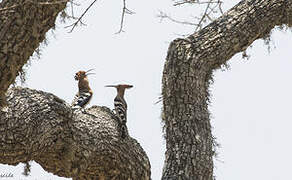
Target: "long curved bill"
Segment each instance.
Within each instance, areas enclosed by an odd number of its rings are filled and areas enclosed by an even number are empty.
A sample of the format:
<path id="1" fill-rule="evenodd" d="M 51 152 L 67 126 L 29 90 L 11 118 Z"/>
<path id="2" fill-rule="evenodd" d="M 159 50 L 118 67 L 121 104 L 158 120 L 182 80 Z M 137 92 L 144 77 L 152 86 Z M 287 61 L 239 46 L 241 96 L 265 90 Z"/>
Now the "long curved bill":
<path id="1" fill-rule="evenodd" d="M 96 69 L 90 69 L 86 71 L 86 73 L 91 71 Z"/>
<path id="2" fill-rule="evenodd" d="M 104 87 L 118 87 L 115 85 L 107 85 Z"/>
<path id="3" fill-rule="evenodd" d="M 91 75 L 96 73 L 87 73 L 93 70 L 95 69 L 90 69 L 86 71 L 86 75 Z"/>

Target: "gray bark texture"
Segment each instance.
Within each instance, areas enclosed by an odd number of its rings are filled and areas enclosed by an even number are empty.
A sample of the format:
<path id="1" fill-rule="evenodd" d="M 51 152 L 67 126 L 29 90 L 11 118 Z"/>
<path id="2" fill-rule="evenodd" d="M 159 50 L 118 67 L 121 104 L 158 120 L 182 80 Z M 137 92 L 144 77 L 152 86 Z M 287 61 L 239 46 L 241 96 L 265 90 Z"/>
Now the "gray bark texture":
<path id="1" fill-rule="evenodd" d="M 65 8 L 67 2 L 54 0 L 45 1 L 41 0 L 3 0 L 0 4 L 0 106 L 4 105 L 7 98 L 7 108 L 0 110 L 0 163 L 12 165 L 33 160 L 37 162 L 47 171 L 59 176 L 77 179 L 93 179 L 106 180 L 110 179 L 123 180 L 150 180 L 150 164 L 146 154 L 137 142 L 130 137 L 124 140 L 121 139 L 117 129 L 118 124 L 114 116 L 108 108 L 95 106 L 86 110 L 86 112 L 74 111 L 62 100 L 51 94 L 25 88 L 13 88 L 7 91 L 8 87 L 12 84 L 24 65 L 35 50 L 45 38 L 45 33 L 54 26 L 57 14 Z M 162 117 L 165 124 L 166 154 L 162 180 L 211 180 L 213 176 L 214 139 L 211 132 L 210 115 L 208 109 L 209 95 L 208 91 L 213 71 L 219 68 L 224 64 L 235 54 L 245 50 L 254 40 L 266 37 L 275 26 L 282 25 L 292 26 L 292 0 L 243 0 L 222 16 L 200 31 L 184 39 L 177 39 L 170 43 L 163 73 L 162 85 L 163 105 L 163 113 Z"/>
<path id="2" fill-rule="evenodd" d="M 166 153 L 162 179 L 167 180 L 213 180 L 213 160 L 215 145 L 214 139 L 211 132 L 210 118 L 210 114 L 208 110 L 209 92 L 209 85 L 212 81 L 212 74 L 214 70 L 219 68 L 223 65 L 234 55 L 239 52 L 243 51 L 256 40 L 267 37 L 275 26 L 287 25 L 288 27 L 292 27 L 292 0 L 243 0 L 219 18 L 211 23 L 203 29 L 195 33 L 184 39 L 177 39 L 171 42 L 168 51 L 163 73 L 162 85 L 163 105 L 163 122 L 165 123 Z"/>
<path id="3" fill-rule="evenodd" d="M 8 90 L 7 95 L 8 106 L 6 111 L 0 111 L 0 164 L 16 165 L 21 162 L 25 162 L 33 160 L 40 164 L 45 170 L 61 177 L 71 177 L 75 180 L 80 179 L 93 179 L 106 180 L 110 179 L 123 180 L 150 180 L 150 164 L 146 154 L 137 141 L 129 137 L 122 140 L 118 130 L 118 122 L 111 110 L 105 107 L 94 106 L 88 109 L 84 112 L 77 110 L 72 111 L 71 107 L 62 100 L 51 94 L 25 88 L 13 88 Z"/>

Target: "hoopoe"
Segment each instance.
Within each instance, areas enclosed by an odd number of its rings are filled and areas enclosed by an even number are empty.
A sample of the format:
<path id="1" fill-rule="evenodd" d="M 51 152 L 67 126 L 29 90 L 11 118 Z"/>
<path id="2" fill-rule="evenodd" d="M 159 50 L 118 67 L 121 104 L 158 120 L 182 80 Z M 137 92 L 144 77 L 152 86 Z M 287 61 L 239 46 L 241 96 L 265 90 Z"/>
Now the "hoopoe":
<path id="1" fill-rule="evenodd" d="M 72 106 L 75 108 L 84 108 L 90 101 L 92 97 L 93 93 L 89 85 L 89 82 L 87 76 L 95 73 L 87 73 L 89 72 L 93 70 L 94 69 L 91 69 L 87 71 L 78 71 L 75 75 L 74 77 L 77 82 L 78 80 L 78 92 L 75 96 L 74 101 L 73 99 Z"/>
<path id="2" fill-rule="evenodd" d="M 125 89 L 128 89 L 134 87 L 131 85 L 124 84 L 120 84 L 118 85 L 108 85 L 105 87 L 115 87 L 117 90 L 117 94 L 115 98 L 114 97 L 114 102 L 115 112 L 119 120 L 120 125 L 121 129 L 121 134 L 122 138 L 125 138 L 127 134 L 127 129 L 126 125 L 127 119 L 127 104 L 124 98 Z"/>

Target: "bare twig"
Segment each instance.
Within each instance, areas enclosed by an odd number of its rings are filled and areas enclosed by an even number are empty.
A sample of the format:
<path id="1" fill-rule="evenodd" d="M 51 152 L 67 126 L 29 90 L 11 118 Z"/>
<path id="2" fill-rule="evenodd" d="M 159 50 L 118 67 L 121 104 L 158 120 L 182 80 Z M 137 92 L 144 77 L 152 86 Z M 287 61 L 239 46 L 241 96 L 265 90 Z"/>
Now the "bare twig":
<path id="1" fill-rule="evenodd" d="M 206 16 L 210 6 L 210 4 L 207 4 L 207 6 L 198 24 L 198 26 L 197 26 L 195 31 L 196 31 L 202 28 L 202 24 L 205 19 Z"/>
<path id="2" fill-rule="evenodd" d="M 196 31 L 200 30 L 207 21 L 213 21 L 213 16 L 218 13 L 218 10 L 222 15 L 223 13 L 223 9 L 222 11 L 221 4 L 224 3 L 220 0 L 207 0 L 203 1 L 195 0 L 181 0 L 183 1 L 176 2 L 175 1 L 174 6 L 177 6 L 185 4 L 191 4 L 206 5 L 206 7 L 201 15 L 202 16 L 193 17 L 197 23 L 196 22 L 182 21 L 177 20 L 168 15 L 167 14 L 160 11 L 158 16 L 156 17 L 159 17 L 161 22 L 163 19 L 167 19 L 173 22 L 185 25 L 190 25 L 195 27 L 195 31 Z"/>
<path id="3" fill-rule="evenodd" d="M 71 33 L 73 31 L 76 26 L 80 23 L 83 25 L 87 25 L 85 24 L 81 21 L 83 17 L 87 12 L 93 5 L 97 0 L 94 0 L 86 9 L 82 14 L 77 20 L 77 21 L 72 24 L 65 27 L 65 28 L 72 27 L 70 31 L 68 32 Z"/>
<path id="4" fill-rule="evenodd" d="M 204 2 L 200 1 L 190 0 L 187 0 L 183 1 L 174 3 L 174 6 L 177 6 L 185 4 L 204 4 L 217 3 L 221 3 L 223 2 L 219 0 L 215 2 L 211 1 L 202 1 Z"/>
<path id="5" fill-rule="evenodd" d="M 222 6 L 222 2 L 220 2 L 219 4 L 218 2 L 219 6 L 218 7 L 222 15 L 223 13 Z M 217 1 L 219 2 L 219 0 Z"/>
<path id="6" fill-rule="evenodd" d="M 123 0 L 123 7 L 121 19 L 120 26 L 120 30 L 119 28 L 118 32 L 115 33 L 118 34 L 122 32 L 123 32 L 123 26 L 124 22 L 125 14 L 131 14 L 129 15 L 136 13 L 130 10 L 126 7 L 126 0 Z"/>
<path id="7" fill-rule="evenodd" d="M 188 25 L 196 26 L 199 24 L 189 22 L 187 21 L 181 21 L 174 19 L 165 13 L 161 11 L 159 11 L 159 15 L 156 16 L 160 18 L 160 21 L 161 23 L 163 19 L 167 19 L 173 22 L 181 24 Z"/>
<path id="8" fill-rule="evenodd" d="M 67 28 L 72 27 L 69 32 L 69 33 L 73 32 L 73 31 L 78 24 L 85 25 L 87 25 L 82 22 L 82 19 L 91 7 L 95 4 L 97 0 L 93 0 L 93 1 L 85 10 L 81 15 L 79 18 L 75 18 L 74 14 L 73 5 L 73 0 L 71 0 L 71 15 L 73 18 L 74 19 L 78 19 L 75 22 L 67 26 L 64 27 Z M 116 34 L 123 32 L 123 28 L 125 16 L 125 14 L 134 14 L 134 12 L 130 10 L 126 7 L 126 0 L 123 0 L 123 6 L 121 20 L 120 24 L 120 28 L 119 30 Z"/>

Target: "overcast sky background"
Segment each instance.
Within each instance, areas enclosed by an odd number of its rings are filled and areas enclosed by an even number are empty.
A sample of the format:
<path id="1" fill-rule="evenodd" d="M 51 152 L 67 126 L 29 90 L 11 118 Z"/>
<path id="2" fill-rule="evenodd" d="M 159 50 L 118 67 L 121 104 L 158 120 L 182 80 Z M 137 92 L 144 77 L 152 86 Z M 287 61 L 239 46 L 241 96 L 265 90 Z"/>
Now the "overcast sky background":
<path id="1" fill-rule="evenodd" d="M 73 33 L 67 33 L 68 29 L 63 28 L 66 24 L 58 24 L 57 30 L 48 34 L 49 44 L 42 48 L 42 55 L 40 60 L 33 60 L 27 74 L 27 81 L 24 86 L 52 93 L 70 103 L 77 91 L 77 83 L 73 77 L 76 71 L 95 68 L 96 75 L 89 77 L 91 87 L 94 91 L 94 95 L 90 105 L 100 105 L 113 108 L 113 99 L 116 94 L 114 89 L 103 87 L 108 84 L 128 83 L 135 86 L 126 92 L 126 99 L 128 103 L 128 126 L 130 135 L 138 140 L 149 156 L 152 168 L 152 180 L 160 179 L 164 160 L 165 142 L 163 138 L 160 114 L 162 105 L 155 103 L 160 95 L 162 72 L 168 46 L 170 42 L 181 34 L 189 34 L 194 31 L 194 27 L 175 24 L 168 21 L 160 22 L 156 16 L 161 10 L 180 20 L 190 19 L 191 15 L 200 15 L 201 7 L 197 8 L 192 6 L 172 7 L 172 0 L 154 1 L 156 0 L 141 1 L 127 0 L 128 8 L 136 12 L 136 14 L 126 16 L 124 29 L 126 33 L 114 34 L 119 28 L 122 4 L 122 0 L 118 1 L 99 1 L 92 7 L 84 18 L 85 26 L 76 28 Z M 270 54 L 261 39 L 253 43 L 253 47 L 248 49 L 250 60 L 243 60 L 240 54 L 235 55 L 229 62 L 231 69 L 224 71 L 219 70 L 214 74 L 215 82 L 212 86 L 211 106 L 213 133 L 221 147 L 216 151 L 219 155 L 215 162 L 215 174 L 219 180 L 232 180 L 261 179 L 269 180 L 282 179 L 291 179 L 292 144 L 290 138 L 292 136 L 291 123 L 292 116 L 291 111 L 292 87 L 291 82 L 292 68 L 291 53 L 292 43 L 291 32 L 282 32 L 275 30 L 272 35 L 273 42 Z M 33 180 L 40 179 L 44 180 L 63 179 L 46 172 L 36 163 L 32 163 L 31 173 L 29 177 L 22 176 L 23 164 L 15 166 L 0 165 L 0 174 L 7 173 L 13 173 L 14 179 Z M 224 1 L 223 7 L 225 11 L 240 1 Z M 79 8 L 75 9 L 76 15 L 80 14 L 91 1 L 87 0 Z M 4 180 L 12 178 L 0 178 Z"/>

